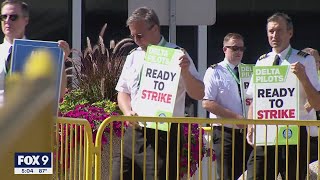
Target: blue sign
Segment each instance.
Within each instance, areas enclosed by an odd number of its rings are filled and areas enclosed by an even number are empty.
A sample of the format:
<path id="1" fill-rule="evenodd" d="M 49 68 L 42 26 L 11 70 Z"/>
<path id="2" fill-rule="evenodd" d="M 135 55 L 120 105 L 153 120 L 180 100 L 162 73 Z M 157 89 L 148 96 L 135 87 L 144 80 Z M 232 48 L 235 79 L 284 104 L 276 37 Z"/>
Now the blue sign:
<path id="1" fill-rule="evenodd" d="M 41 49 L 45 49 L 50 51 L 56 66 L 54 67 L 56 72 L 56 90 L 55 109 L 56 114 L 58 110 L 58 105 L 60 97 L 60 87 L 64 64 L 64 55 L 62 49 L 59 47 L 57 42 L 44 41 L 40 41 L 21 39 L 15 39 L 13 45 L 11 64 L 11 68 L 10 72 L 22 72 L 25 65 L 32 52 Z"/>

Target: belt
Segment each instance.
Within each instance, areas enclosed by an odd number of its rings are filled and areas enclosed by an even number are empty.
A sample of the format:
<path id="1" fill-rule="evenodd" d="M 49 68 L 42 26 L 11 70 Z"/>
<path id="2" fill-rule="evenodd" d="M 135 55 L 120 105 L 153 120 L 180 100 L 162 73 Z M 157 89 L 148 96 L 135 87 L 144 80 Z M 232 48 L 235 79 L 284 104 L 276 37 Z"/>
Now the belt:
<path id="1" fill-rule="evenodd" d="M 230 133 L 232 133 L 232 128 L 224 127 L 224 131 Z M 235 131 L 235 133 L 239 133 L 242 134 L 243 133 L 243 129 L 234 129 Z M 222 131 L 222 127 L 220 126 L 214 126 L 213 129 Z"/>

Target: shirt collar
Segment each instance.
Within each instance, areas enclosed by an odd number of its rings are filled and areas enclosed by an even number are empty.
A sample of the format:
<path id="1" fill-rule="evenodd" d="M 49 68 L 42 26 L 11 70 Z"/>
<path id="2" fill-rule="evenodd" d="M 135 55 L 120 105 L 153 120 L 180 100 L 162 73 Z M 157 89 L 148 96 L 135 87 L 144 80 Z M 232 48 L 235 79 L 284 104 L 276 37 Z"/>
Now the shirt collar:
<path id="1" fill-rule="evenodd" d="M 3 45 L 4 45 L 8 47 L 12 46 L 12 44 L 10 44 L 4 37 L 3 41 Z M 24 37 L 20 39 L 26 39 L 26 36 L 22 36 Z"/>
<path id="2" fill-rule="evenodd" d="M 165 46 L 167 42 L 162 35 L 161 38 L 158 44 L 155 45 L 159 46 Z M 137 48 L 138 50 L 142 50 L 142 48 L 140 47 Z"/>
<path id="3" fill-rule="evenodd" d="M 10 44 L 4 37 L 3 42 L 3 46 L 8 48 L 8 49 L 13 45 L 11 44 Z"/>
<path id="4" fill-rule="evenodd" d="M 291 48 L 291 47 L 290 43 L 289 46 L 281 52 L 277 54 L 278 53 L 274 52 L 274 50 L 271 52 L 275 55 L 273 56 L 279 55 L 280 59 L 283 60 L 287 57 L 286 56 Z"/>
<path id="5" fill-rule="evenodd" d="M 164 46 L 166 43 L 166 41 L 162 35 L 161 38 L 160 42 L 156 45 L 160 46 Z"/>
<path id="6" fill-rule="evenodd" d="M 233 70 L 236 66 L 230 63 L 228 59 L 225 57 L 223 61 L 223 63 L 225 66 L 226 68 L 227 66 L 227 65 Z"/>

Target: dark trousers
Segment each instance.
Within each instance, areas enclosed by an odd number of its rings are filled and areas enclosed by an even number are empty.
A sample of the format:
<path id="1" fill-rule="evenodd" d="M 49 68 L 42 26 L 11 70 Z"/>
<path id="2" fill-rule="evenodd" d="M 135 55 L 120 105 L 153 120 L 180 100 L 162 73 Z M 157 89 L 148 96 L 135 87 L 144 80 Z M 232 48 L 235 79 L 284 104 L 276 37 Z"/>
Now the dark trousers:
<path id="1" fill-rule="evenodd" d="M 310 163 L 318 160 L 318 137 L 310 137 Z"/>
<path id="2" fill-rule="evenodd" d="M 222 127 L 218 126 L 219 127 L 214 127 L 213 136 L 213 150 L 215 151 L 217 164 L 217 179 L 220 180 L 222 176 L 221 174 L 222 164 L 220 163 L 223 163 L 223 178 L 224 180 L 228 180 L 232 179 L 232 129 L 230 128 L 224 127 L 224 137 L 222 137 Z M 234 179 L 237 179 L 243 172 L 243 162 L 245 166 L 246 166 L 246 160 L 247 161 L 252 148 L 247 142 L 245 138 L 245 134 L 239 130 L 235 130 L 234 149 Z M 223 152 L 223 160 L 221 161 L 222 154 L 221 149 L 222 144 L 221 144 L 224 139 Z M 243 152 L 245 146 L 245 160 L 243 161 Z M 246 167 L 245 168 L 244 166 L 244 171 L 246 168 Z"/>
<path id="3" fill-rule="evenodd" d="M 282 175 L 282 179 L 286 179 L 286 158 L 288 158 L 288 180 L 296 180 L 296 172 L 299 171 L 299 179 L 304 180 L 306 176 L 307 168 L 307 136 L 306 127 L 302 126 L 304 127 L 300 127 L 300 137 L 299 160 L 298 170 L 297 168 L 297 145 L 289 145 L 288 155 L 286 152 L 286 145 L 278 145 L 278 172 Z M 267 146 L 267 149 L 264 148 L 264 146 L 256 146 L 256 180 L 264 180 L 264 151 L 267 150 L 267 170 L 266 174 L 268 180 L 275 180 L 275 151 L 276 146 Z M 254 179 L 254 149 L 252 151 L 249 158 L 247 168 L 248 166 L 248 174 L 247 179 L 250 180 Z"/>
<path id="4" fill-rule="evenodd" d="M 129 127 L 126 131 L 124 135 L 124 143 L 123 166 L 123 180 L 132 180 L 132 143 L 134 143 L 134 179 L 141 180 L 143 179 L 143 171 L 144 149 L 144 128 L 135 128 Z M 155 129 L 146 128 L 146 174 L 146 180 L 150 180 L 154 179 L 155 173 Z M 158 143 L 157 176 L 159 180 L 166 180 L 166 160 L 167 138 L 167 132 L 162 131 L 158 131 Z M 177 173 L 176 175 L 177 167 L 176 163 L 177 159 L 176 157 L 177 153 L 177 124 L 172 123 L 171 126 L 170 136 L 169 165 L 169 180 L 173 180 L 176 179 Z M 114 154 L 113 159 L 113 180 L 120 180 L 120 169 L 121 165 L 120 161 L 121 156 L 120 152 Z M 135 142 L 132 142 L 132 131 L 135 131 Z"/>
<path id="5" fill-rule="evenodd" d="M 310 137 L 310 163 L 314 161 L 317 161 L 318 159 L 318 138 L 317 136 L 315 137 Z M 316 111 L 317 120 L 320 120 L 320 111 Z"/>

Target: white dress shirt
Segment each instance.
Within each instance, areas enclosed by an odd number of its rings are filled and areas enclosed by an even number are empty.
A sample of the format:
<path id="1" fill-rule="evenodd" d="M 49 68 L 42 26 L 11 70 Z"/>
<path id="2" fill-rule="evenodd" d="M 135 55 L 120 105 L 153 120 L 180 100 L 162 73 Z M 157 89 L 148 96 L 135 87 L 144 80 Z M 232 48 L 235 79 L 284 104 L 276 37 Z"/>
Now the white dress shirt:
<path id="1" fill-rule="evenodd" d="M 126 93 L 130 95 L 131 99 L 132 110 L 135 111 L 134 107 L 135 107 L 134 103 L 135 103 L 138 97 L 137 95 L 139 88 L 140 74 L 144 60 L 145 55 L 145 51 L 144 51 L 139 47 L 129 55 L 127 57 L 121 74 L 117 84 L 116 89 L 118 92 L 122 92 Z M 173 115 L 175 117 L 184 117 L 185 109 L 185 100 L 186 90 L 181 76 L 180 78 L 176 98 Z M 196 69 L 192 59 L 188 56 L 190 63 L 189 70 L 193 76 L 197 79 L 201 80 L 200 76 Z M 165 47 L 174 48 L 179 47 L 176 45 L 168 42 L 162 37 L 158 45 L 164 44 Z"/>
<path id="2" fill-rule="evenodd" d="M 281 58 L 280 65 L 289 65 L 296 62 L 299 62 L 305 66 L 307 76 L 314 87 L 319 91 L 320 91 L 320 86 L 317 72 L 316 67 L 315 60 L 313 56 L 309 55 L 305 57 L 298 55 L 299 50 L 293 49 L 290 45 L 284 50 L 277 55 Z M 299 89 L 300 92 L 299 97 L 299 119 L 302 120 L 316 120 L 316 114 L 314 109 L 313 109 L 309 112 L 308 113 L 304 106 L 307 102 L 307 98 L 306 93 L 300 82 Z M 273 51 L 266 54 L 266 57 L 256 62 L 256 66 L 272 66 L 274 59 L 277 54 Z M 253 87 L 251 81 L 247 91 L 247 94 L 252 97 L 253 95 Z M 311 127 L 310 134 L 312 136 L 317 136 L 317 128 L 315 127 Z M 286 59 L 286 57 L 290 49 L 292 49 L 291 55 L 290 55 L 288 59 Z"/>
<path id="3" fill-rule="evenodd" d="M 237 82 L 228 69 L 228 66 L 233 71 L 235 66 L 229 63 L 229 61 L 225 58 L 222 62 L 218 63 L 215 67 L 209 67 L 206 71 L 204 78 L 205 90 L 205 94 L 204 99 L 214 101 L 223 107 L 230 110 L 235 113 L 240 114 L 238 115 L 243 115 L 243 111 L 242 107 L 241 98 L 239 92 L 239 88 Z M 216 115 L 210 112 L 210 118 L 223 118 Z M 225 125 L 225 127 L 232 128 L 232 125 Z M 214 124 L 214 126 L 218 126 L 220 124 Z"/>
<path id="4" fill-rule="evenodd" d="M 5 79 L 6 72 L 5 70 L 6 66 L 5 68 L 6 61 L 8 57 L 9 53 L 9 50 L 12 45 L 6 40 L 4 39 L 2 44 L 0 44 L 0 107 L 2 107 L 4 103 L 4 97 Z"/>

